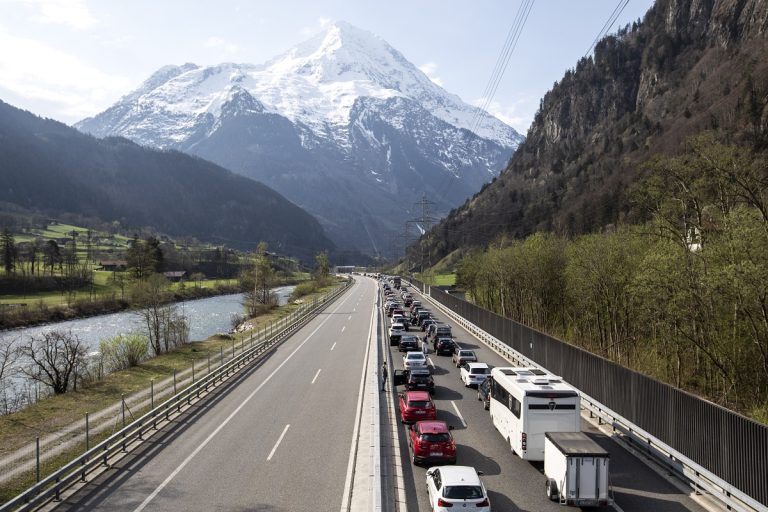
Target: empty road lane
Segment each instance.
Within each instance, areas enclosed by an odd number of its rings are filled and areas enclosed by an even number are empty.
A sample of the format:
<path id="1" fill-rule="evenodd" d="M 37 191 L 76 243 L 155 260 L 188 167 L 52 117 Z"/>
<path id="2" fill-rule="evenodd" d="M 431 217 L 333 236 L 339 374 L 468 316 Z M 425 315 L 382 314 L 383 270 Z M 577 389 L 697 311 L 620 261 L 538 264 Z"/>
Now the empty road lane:
<path id="1" fill-rule="evenodd" d="M 140 511 L 225 510 L 267 510 L 271 511 L 318 510 L 338 511 L 344 501 L 345 485 L 349 480 L 349 461 L 364 364 L 377 288 L 369 279 L 356 283 L 325 311 L 271 353 L 259 365 L 243 371 L 236 384 L 214 393 L 175 420 L 173 426 L 159 433 L 139 449 L 60 505 L 59 509 Z"/>

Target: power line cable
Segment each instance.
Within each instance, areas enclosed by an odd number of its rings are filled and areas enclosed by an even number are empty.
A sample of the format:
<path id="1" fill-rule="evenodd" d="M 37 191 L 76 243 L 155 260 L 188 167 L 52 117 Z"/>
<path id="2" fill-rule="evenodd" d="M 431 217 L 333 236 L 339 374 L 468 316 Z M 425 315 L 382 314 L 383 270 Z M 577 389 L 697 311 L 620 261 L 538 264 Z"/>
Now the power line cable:
<path id="1" fill-rule="evenodd" d="M 475 133 L 481 123 L 483 118 L 487 115 L 486 111 L 493 99 L 512 55 L 515 49 L 534 4 L 536 0 L 523 0 L 518 9 L 504 44 L 497 60 L 496 65 L 486 86 L 484 102 L 481 107 L 475 109 L 469 128 L 470 132 Z M 439 197 L 446 198 L 454 183 L 458 176 L 450 172 L 443 180 L 437 191 Z"/>
<path id="2" fill-rule="evenodd" d="M 501 51 L 498 58 L 494 69 L 483 93 L 483 102 L 479 108 L 475 110 L 469 130 L 473 132 L 478 128 L 490 105 L 506 70 L 511 57 L 516 47 L 524 26 L 527 20 L 535 0 L 523 0 L 520 5 Z"/>
<path id="3" fill-rule="evenodd" d="M 509 64 L 512 53 L 513 54 L 533 6 L 535 0 L 527 0 L 521 6 L 521 13 L 515 33 L 511 44 L 507 49 L 500 72 L 496 76 L 494 80 L 488 96 L 472 129 L 474 131 L 479 128 L 485 113 L 490 107 L 506 70 Z"/>
<path id="4" fill-rule="evenodd" d="M 600 31 L 585 54 L 584 57 L 588 56 L 596 45 L 607 33 L 612 27 L 628 4 L 630 0 L 619 0 L 618 4 L 604 24 Z"/>
<path id="5" fill-rule="evenodd" d="M 520 4 L 520 5 L 508 33 L 501 50 L 498 56 L 490 77 L 481 96 L 481 100 L 484 101 L 488 96 L 496 76 L 500 71 L 502 69 L 505 56 L 508 52 L 508 49 L 512 44 L 522 14 L 524 2 Z M 470 123 L 470 127 L 474 126 L 478 117 L 480 116 L 481 108 L 477 107 L 474 112 Z"/>

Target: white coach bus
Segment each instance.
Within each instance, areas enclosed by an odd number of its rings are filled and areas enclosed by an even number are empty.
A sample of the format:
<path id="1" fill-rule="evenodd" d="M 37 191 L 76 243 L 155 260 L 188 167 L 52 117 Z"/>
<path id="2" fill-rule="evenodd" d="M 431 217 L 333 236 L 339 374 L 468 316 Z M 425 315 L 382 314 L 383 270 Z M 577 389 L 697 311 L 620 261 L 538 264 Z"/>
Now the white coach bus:
<path id="1" fill-rule="evenodd" d="M 580 398 L 578 392 L 559 378 L 537 368 L 518 368 L 504 367 L 493 369 L 491 373 L 490 398 L 490 413 L 494 426 L 509 443 L 512 450 L 524 460 L 544 461 L 545 432 L 580 432 Z"/>

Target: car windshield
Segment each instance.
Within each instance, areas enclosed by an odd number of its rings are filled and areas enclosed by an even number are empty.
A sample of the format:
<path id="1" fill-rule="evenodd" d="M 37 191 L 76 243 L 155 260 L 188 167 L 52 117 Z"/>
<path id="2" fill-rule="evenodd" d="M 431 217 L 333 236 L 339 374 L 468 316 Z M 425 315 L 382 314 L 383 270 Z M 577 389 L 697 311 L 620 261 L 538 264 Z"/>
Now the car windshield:
<path id="1" fill-rule="evenodd" d="M 408 406 L 410 407 L 419 408 L 430 408 L 433 406 L 432 405 L 431 401 L 425 401 L 413 400 L 408 402 Z"/>
<path id="2" fill-rule="evenodd" d="M 429 381 L 429 376 L 423 375 L 412 375 L 411 377 L 411 381 L 417 383 L 428 383 Z"/>
<path id="3" fill-rule="evenodd" d="M 450 442 L 450 437 L 448 433 L 425 433 L 421 435 L 421 441 L 429 442 L 433 443 Z"/>
<path id="4" fill-rule="evenodd" d="M 470 373 L 475 374 L 488 374 L 490 369 L 481 367 L 482 368 L 473 368 Z"/>
<path id="5" fill-rule="evenodd" d="M 478 486 L 460 485 L 458 486 L 446 486 L 444 492 L 444 497 L 451 499 L 478 499 L 483 497 L 482 487 Z"/>
<path id="6" fill-rule="evenodd" d="M 469 351 L 461 351 L 460 354 L 462 356 L 470 356 L 474 355 L 473 352 Z"/>
<path id="7" fill-rule="evenodd" d="M 408 358 L 406 359 L 418 360 L 422 360 L 424 359 L 424 355 L 421 353 L 413 352 L 415 353 L 408 353 L 406 357 Z"/>

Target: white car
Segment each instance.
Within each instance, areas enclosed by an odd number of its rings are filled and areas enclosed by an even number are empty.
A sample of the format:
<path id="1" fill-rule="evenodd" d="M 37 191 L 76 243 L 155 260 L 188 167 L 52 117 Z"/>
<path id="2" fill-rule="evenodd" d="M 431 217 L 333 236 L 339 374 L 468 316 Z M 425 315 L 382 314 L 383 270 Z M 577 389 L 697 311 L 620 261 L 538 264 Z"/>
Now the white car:
<path id="1" fill-rule="evenodd" d="M 402 324 L 406 327 L 406 321 L 404 315 L 400 314 L 393 314 L 392 317 L 392 323 L 398 323 Z"/>
<path id="2" fill-rule="evenodd" d="M 405 369 L 427 368 L 427 363 L 426 356 L 420 351 L 412 351 L 406 353 L 403 358 L 403 365 Z"/>
<path id="3" fill-rule="evenodd" d="M 491 508 L 486 489 L 478 476 L 482 473 L 476 471 L 474 467 L 464 466 L 442 466 L 430 468 L 426 473 L 426 482 L 430 505 L 433 512 L 453 512 L 455 506 L 460 506 L 459 510 L 471 510 L 477 512 L 490 512 Z"/>
<path id="4" fill-rule="evenodd" d="M 468 362 L 462 364 L 460 371 L 460 378 L 466 387 L 474 386 L 478 386 L 483 383 L 490 374 L 490 369 L 486 363 Z"/>

